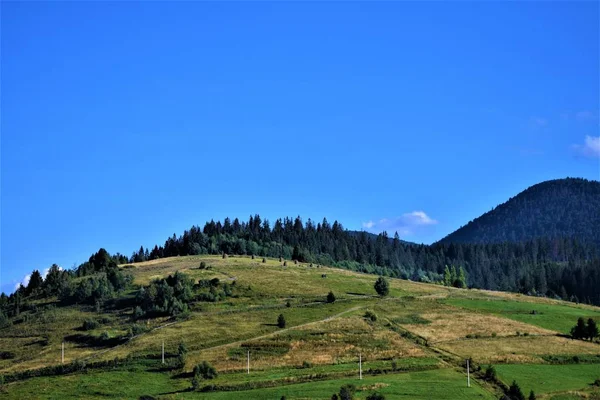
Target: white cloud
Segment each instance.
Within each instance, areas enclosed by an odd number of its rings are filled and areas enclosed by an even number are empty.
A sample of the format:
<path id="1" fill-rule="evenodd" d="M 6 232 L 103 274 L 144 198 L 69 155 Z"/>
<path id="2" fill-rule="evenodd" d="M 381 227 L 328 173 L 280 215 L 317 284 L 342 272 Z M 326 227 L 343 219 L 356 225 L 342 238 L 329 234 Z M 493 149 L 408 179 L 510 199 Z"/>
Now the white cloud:
<path id="1" fill-rule="evenodd" d="M 368 229 L 370 229 L 376 224 L 372 221 L 367 221 L 369 222 L 364 222 L 362 223 L 362 227 Z"/>
<path id="2" fill-rule="evenodd" d="M 585 140 L 583 145 L 576 144 L 571 147 L 576 151 L 576 153 L 583 156 L 591 158 L 600 158 L 600 136 L 594 137 L 596 136 L 592 136 L 586 135 Z"/>
<path id="3" fill-rule="evenodd" d="M 15 286 L 15 290 L 19 289 L 19 288 L 21 284 L 25 287 L 27 286 L 30 280 L 31 275 L 29 274 L 27 274 L 23 279 L 21 282 L 17 282 Z"/>
<path id="4" fill-rule="evenodd" d="M 430 217 L 423 211 L 413 211 L 394 218 L 384 218 L 374 222 L 372 220 L 362 223 L 362 227 L 371 232 L 378 233 L 385 231 L 391 234 L 397 231 L 400 236 L 404 236 L 414 234 L 416 230 L 420 229 L 426 226 L 435 225 L 438 221 Z"/>

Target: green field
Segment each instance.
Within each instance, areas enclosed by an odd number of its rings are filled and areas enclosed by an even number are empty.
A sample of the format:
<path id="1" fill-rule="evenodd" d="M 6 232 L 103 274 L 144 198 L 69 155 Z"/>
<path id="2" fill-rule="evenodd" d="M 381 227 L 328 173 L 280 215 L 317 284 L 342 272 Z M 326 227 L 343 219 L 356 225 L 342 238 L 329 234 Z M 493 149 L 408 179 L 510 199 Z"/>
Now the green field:
<path id="1" fill-rule="evenodd" d="M 531 389 L 537 394 L 541 394 L 566 391 L 571 390 L 581 390 L 590 389 L 592 384 L 596 379 L 600 379 L 600 364 L 578 365 L 546 365 L 524 364 L 522 365 L 497 365 L 496 370 L 501 380 L 507 384 L 511 384 L 513 380 L 517 381 L 525 393 L 529 393 Z"/>
<path id="2" fill-rule="evenodd" d="M 493 395 L 474 382 L 471 388 L 466 388 L 466 376 L 451 369 L 440 369 L 433 371 L 391 374 L 376 376 L 365 376 L 361 381 L 357 377 L 296 384 L 289 384 L 271 388 L 215 393 L 196 393 L 187 391 L 186 381 L 170 379 L 167 375 L 133 370 L 67 376 L 56 378 L 35 378 L 29 381 L 16 384 L 10 388 L 11 397 L 32 399 L 37 398 L 59 399 L 80 398 L 96 399 L 109 397 L 126 398 L 136 398 L 142 394 L 169 399 L 193 398 L 214 399 L 278 399 L 284 395 L 289 399 L 329 399 L 343 384 L 353 384 L 360 389 L 357 393 L 357 398 L 363 398 L 374 391 L 384 394 L 387 399 L 493 399 Z"/>
<path id="3" fill-rule="evenodd" d="M 131 301 L 136 293 L 135 287 L 123 294 L 117 305 L 100 313 L 91 306 L 47 304 L 40 302 L 36 310 L 22 313 L 21 320 L 0 330 L 0 349 L 11 350 L 11 356 L 0 360 L 0 374 L 15 381 L 4 385 L 0 396 L 13 399 L 116 398 L 137 398 L 143 394 L 162 399 L 192 398 L 221 399 L 247 398 L 328 399 L 345 383 L 352 383 L 363 389 L 357 392 L 357 398 L 364 399 L 374 388 L 388 399 L 493 399 L 502 395 L 501 386 L 482 381 L 477 373 L 472 374 L 472 388 L 466 388 L 465 358 L 472 357 L 474 365 L 496 364 L 502 381 L 517 380 L 523 388 L 558 395 L 591 383 L 594 372 L 600 370 L 600 364 L 539 365 L 553 356 L 570 363 L 571 356 L 578 355 L 588 360 L 600 353 L 600 344 L 557 337 L 556 332 L 567 332 L 579 316 L 600 316 L 599 308 L 577 306 L 538 298 L 485 291 L 456 289 L 389 278 L 390 294 L 384 297 L 377 296 L 373 286 L 377 276 L 289 262 L 286 267 L 276 259 L 261 260 L 244 257 L 189 256 L 162 259 L 135 264 L 124 269 L 141 285 L 179 270 L 196 280 L 217 278 L 223 282 L 235 282 L 232 295 L 216 302 L 192 301 L 189 315 L 182 319 L 162 317 L 133 321 Z M 88 365 L 81 372 L 24 379 L 14 374 L 60 365 L 60 349 L 65 340 L 65 361 Z M 194 366 L 206 360 L 217 369 L 218 377 L 201 381 L 200 388 L 213 387 L 210 392 L 191 391 L 191 373 Z M 182 342 L 188 349 L 183 365 L 173 367 L 178 347 Z M 86 319 L 100 320 L 99 326 L 87 331 L 80 329 Z M 116 366 L 91 368 L 89 363 L 110 361 L 121 359 Z M 128 332 L 134 324 L 145 329 L 130 339 Z M 364 380 L 357 380 L 359 354 L 362 360 Z M 275 325 L 279 314 L 286 316 L 285 329 Z M 92 344 L 104 334 L 115 342 Z M 326 303 L 328 291 L 335 293 L 336 302 Z M 248 350 L 252 358 L 250 375 L 246 371 Z M 167 364 L 160 362 L 163 341 Z M 553 387 L 545 383 L 548 376 L 555 376 Z M 210 268 L 198 269 L 199 261 L 204 261 Z M 373 319 L 364 317 L 367 310 L 375 315 Z"/>

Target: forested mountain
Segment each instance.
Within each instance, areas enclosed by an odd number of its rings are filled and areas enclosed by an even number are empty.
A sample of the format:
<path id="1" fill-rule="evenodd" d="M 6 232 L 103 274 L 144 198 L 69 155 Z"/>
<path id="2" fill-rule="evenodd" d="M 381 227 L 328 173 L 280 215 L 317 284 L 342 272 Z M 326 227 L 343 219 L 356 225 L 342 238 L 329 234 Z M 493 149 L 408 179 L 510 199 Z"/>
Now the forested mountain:
<path id="1" fill-rule="evenodd" d="M 534 185 L 490 211 L 475 219 L 439 241 L 445 243 L 495 243 L 507 241 L 514 242 L 539 238 L 575 238 L 579 240 L 593 242 L 600 247 L 600 182 L 576 178 L 568 178 L 547 181 Z"/>

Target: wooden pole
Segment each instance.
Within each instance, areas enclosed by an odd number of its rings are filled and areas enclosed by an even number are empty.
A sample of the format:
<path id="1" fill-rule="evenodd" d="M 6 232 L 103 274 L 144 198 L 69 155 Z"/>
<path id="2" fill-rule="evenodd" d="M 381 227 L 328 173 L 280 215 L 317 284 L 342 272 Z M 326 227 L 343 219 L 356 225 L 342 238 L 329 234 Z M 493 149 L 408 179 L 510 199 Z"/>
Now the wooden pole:
<path id="1" fill-rule="evenodd" d="M 467 358 L 467 386 L 470 387 L 470 372 L 469 361 Z"/>
<path id="2" fill-rule="evenodd" d="M 361 353 L 359 353 L 359 379 L 362 380 L 362 360 Z"/>
<path id="3" fill-rule="evenodd" d="M 64 340 L 62 343 L 61 359 L 61 363 L 64 363 Z"/>
<path id="4" fill-rule="evenodd" d="M 164 357 L 164 339 L 162 342 L 162 364 L 166 363 L 165 362 Z"/>
<path id="5" fill-rule="evenodd" d="M 249 374 L 250 359 L 249 350 L 247 353 L 247 374 Z"/>

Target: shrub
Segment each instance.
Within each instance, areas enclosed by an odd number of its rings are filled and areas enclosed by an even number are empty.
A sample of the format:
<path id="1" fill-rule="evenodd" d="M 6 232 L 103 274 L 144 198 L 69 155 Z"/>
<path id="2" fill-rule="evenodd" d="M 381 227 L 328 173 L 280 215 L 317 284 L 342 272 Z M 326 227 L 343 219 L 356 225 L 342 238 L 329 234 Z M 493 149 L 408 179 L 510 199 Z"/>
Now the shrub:
<path id="1" fill-rule="evenodd" d="M 366 397 L 366 400 L 385 400 L 385 396 L 382 394 L 375 392 Z"/>
<path id="2" fill-rule="evenodd" d="M 327 303 L 334 303 L 336 300 L 336 298 L 333 292 L 331 291 L 330 291 L 327 296 Z"/>
<path id="3" fill-rule="evenodd" d="M 255 255 L 253 253 L 251 256 L 252 261 L 253 260 L 255 259 Z"/>
<path id="4" fill-rule="evenodd" d="M 284 261 L 283 264 L 284 267 L 287 266 L 287 261 Z"/>
<path id="5" fill-rule="evenodd" d="M 326 278 L 328 276 L 326 274 L 322 274 L 321 276 L 322 278 Z"/>
<path id="6" fill-rule="evenodd" d="M 289 300 L 285 302 L 287 303 L 284 305 L 288 308 L 292 307 L 291 306 L 291 302 Z"/>
<path id="7" fill-rule="evenodd" d="M 136 319 L 142 318 L 144 316 L 144 312 L 140 306 L 136 306 L 133 313 L 133 318 Z"/>
<path id="8" fill-rule="evenodd" d="M 263 257 L 262 262 L 262 263 L 266 263 L 267 262 L 266 258 Z"/>
<path id="9" fill-rule="evenodd" d="M 206 263 L 203 261 L 201 261 L 200 264 L 199 269 L 206 269 Z"/>
<path id="10" fill-rule="evenodd" d="M 106 331 L 105 331 L 101 334 L 100 338 L 102 341 L 106 341 L 110 339 L 110 336 L 108 332 Z"/>
<path id="11" fill-rule="evenodd" d="M 284 314 L 280 314 L 278 317 L 277 322 L 277 326 L 280 328 L 285 328 L 286 324 L 286 321 L 284 316 L 282 315 Z"/>
<path id="12" fill-rule="evenodd" d="M 193 372 L 195 379 L 197 376 L 200 380 L 205 379 L 212 379 L 217 378 L 218 374 L 216 370 L 212 365 L 205 361 L 202 362 L 202 363 L 195 366 Z"/>
<path id="13" fill-rule="evenodd" d="M 355 385 L 351 384 L 348 384 L 341 386 L 339 393 L 339 399 L 342 400 L 352 400 L 356 391 L 356 389 Z"/>
<path id="14" fill-rule="evenodd" d="M 387 296 L 389 293 L 389 284 L 387 280 L 384 277 L 380 276 L 376 281 L 374 285 L 375 291 L 381 296 Z"/>
<path id="15" fill-rule="evenodd" d="M 225 259 L 229 256 L 224 252 L 223 252 L 222 257 L 224 259 Z"/>
<path id="16" fill-rule="evenodd" d="M 99 322 L 93 319 L 86 319 L 83 323 L 82 329 L 85 331 L 91 330 L 95 329 L 99 327 Z"/>
<path id="17" fill-rule="evenodd" d="M 377 315 L 373 312 L 369 310 L 367 310 L 364 315 L 364 319 L 365 318 L 373 322 L 377 321 Z"/>
<path id="18" fill-rule="evenodd" d="M 307 361 L 303 361 L 302 366 L 302 368 L 312 368 L 313 364 Z"/>
<path id="19" fill-rule="evenodd" d="M 391 365 L 393 371 L 396 371 L 398 366 L 397 362 L 396 360 L 392 360 Z"/>
<path id="20" fill-rule="evenodd" d="M 485 373 L 484 378 L 486 381 L 496 381 L 497 377 L 496 371 L 494 367 L 491 365 L 489 365 L 486 369 Z"/>

